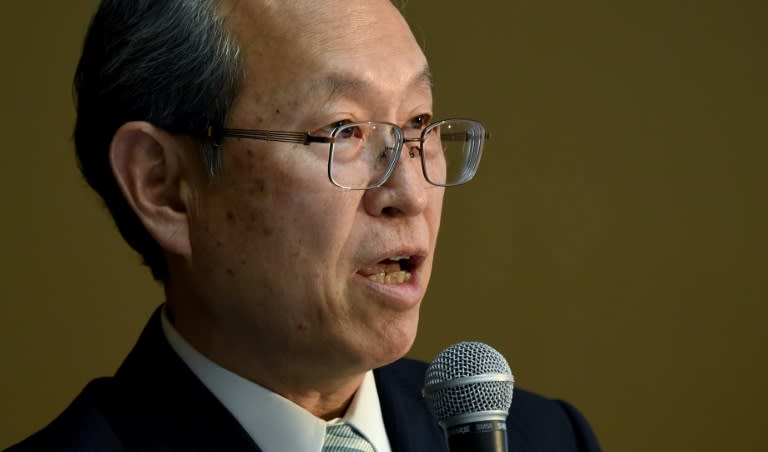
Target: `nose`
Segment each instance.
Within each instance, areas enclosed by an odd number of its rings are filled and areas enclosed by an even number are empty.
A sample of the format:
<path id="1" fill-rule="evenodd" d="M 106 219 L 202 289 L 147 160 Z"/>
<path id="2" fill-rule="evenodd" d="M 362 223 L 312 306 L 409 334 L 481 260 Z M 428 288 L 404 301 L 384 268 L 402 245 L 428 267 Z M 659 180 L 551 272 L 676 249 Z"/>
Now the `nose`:
<path id="1" fill-rule="evenodd" d="M 366 190 L 364 197 L 364 207 L 369 214 L 375 216 L 414 216 L 419 214 L 426 208 L 428 201 L 428 190 L 433 187 L 427 182 L 422 172 L 421 161 L 417 144 L 405 142 L 395 168 L 385 183 L 380 187 Z"/>

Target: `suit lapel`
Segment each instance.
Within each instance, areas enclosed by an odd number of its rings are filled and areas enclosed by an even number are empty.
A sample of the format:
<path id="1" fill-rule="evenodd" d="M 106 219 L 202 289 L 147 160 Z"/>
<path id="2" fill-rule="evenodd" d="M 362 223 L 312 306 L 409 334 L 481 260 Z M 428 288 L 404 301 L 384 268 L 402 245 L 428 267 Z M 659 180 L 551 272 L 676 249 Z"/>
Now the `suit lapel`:
<path id="1" fill-rule="evenodd" d="M 116 374 L 113 382 L 114 388 L 104 407 L 109 420 L 129 451 L 188 451 L 211 452 L 216 451 L 261 452 L 250 437 L 224 406 L 217 400 L 173 351 L 162 333 L 159 308 L 153 315 L 134 348 Z"/>
<path id="2" fill-rule="evenodd" d="M 102 400 L 104 413 L 126 451 L 195 452 L 231 451 L 236 452 L 262 452 L 231 414 L 209 391 L 173 351 L 162 333 L 159 308 L 153 315 L 134 348 L 117 372 Z M 401 360 L 374 371 L 385 426 L 393 452 L 429 452 L 447 451 L 444 433 L 427 410 L 420 393 L 425 368 L 425 364 L 410 360 Z"/>
<path id="3" fill-rule="evenodd" d="M 425 365 L 411 360 L 401 360 L 374 371 L 381 407 L 386 429 L 393 452 L 430 452 L 447 451 L 447 445 L 442 430 L 426 408 L 420 393 L 423 380 Z"/>

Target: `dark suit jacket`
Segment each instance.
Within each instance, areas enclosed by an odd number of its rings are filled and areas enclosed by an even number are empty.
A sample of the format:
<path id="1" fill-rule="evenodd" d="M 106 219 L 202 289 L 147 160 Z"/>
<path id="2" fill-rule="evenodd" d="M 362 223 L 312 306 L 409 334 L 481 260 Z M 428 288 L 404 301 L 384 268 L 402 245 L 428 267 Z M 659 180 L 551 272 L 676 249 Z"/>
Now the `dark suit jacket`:
<path id="1" fill-rule="evenodd" d="M 11 452 L 42 451 L 154 451 L 158 452 L 223 451 L 256 452 L 260 450 L 225 407 L 202 384 L 170 347 L 163 334 L 158 310 L 153 316 L 134 347 L 114 377 L 94 379 L 61 415 L 40 432 L 7 450 Z M 447 444 L 442 430 L 427 410 L 420 394 L 426 363 L 403 359 L 374 371 L 386 430 L 394 452 L 418 452 L 447 451 Z M 508 422 L 509 452 L 533 451 L 598 451 L 599 446 L 588 424 L 576 410 L 565 402 L 549 400 L 516 388 Z"/>

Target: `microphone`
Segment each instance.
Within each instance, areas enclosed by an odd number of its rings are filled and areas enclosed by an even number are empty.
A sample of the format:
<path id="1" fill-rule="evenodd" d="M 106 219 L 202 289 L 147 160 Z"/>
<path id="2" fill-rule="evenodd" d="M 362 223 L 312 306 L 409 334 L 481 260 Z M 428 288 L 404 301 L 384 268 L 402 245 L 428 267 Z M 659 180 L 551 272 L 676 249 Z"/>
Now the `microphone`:
<path id="1" fill-rule="evenodd" d="M 507 362 L 500 353 L 488 345 L 478 342 L 460 342 L 449 347 L 437 355 L 426 371 L 425 382 L 422 392 L 429 410 L 445 431 L 450 452 L 508 452 L 506 419 L 512 401 L 514 378 Z"/>

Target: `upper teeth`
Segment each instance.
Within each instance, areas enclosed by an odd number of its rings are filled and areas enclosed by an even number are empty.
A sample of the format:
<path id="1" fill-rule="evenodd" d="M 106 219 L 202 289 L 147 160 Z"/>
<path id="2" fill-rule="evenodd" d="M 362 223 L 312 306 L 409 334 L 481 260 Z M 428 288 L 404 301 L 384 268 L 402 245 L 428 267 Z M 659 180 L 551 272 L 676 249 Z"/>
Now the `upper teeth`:
<path id="1" fill-rule="evenodd" d="M 412 277 L 412 274 L 409 272 L 401 270 L 396 272 L 386 273 L 379 273 L 368 276 L 368 279 L 381 284 L 402 284 L 409 281 Z"/>
<path id="2" fill-rule="evenodd" d="M 394 261 L 405 260 L 409 260 L 410 258 L 410 256 L 393 256 L 395 257 L 391 257 L 388 259 Z"/>

